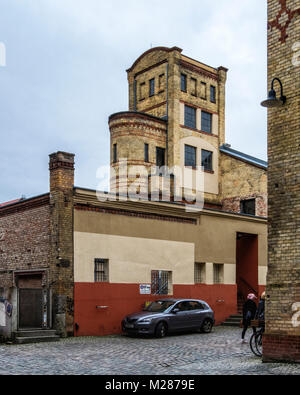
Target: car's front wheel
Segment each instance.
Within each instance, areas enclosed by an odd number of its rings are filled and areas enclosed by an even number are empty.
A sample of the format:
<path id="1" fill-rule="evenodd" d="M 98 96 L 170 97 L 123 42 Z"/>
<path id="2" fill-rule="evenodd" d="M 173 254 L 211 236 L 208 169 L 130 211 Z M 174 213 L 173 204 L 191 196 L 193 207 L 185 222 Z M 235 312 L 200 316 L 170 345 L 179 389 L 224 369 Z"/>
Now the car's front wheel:
<path id="1" fill-rule="evenodd" d="M 201 327 L 201 332 L 204 333 L 210 333 L 212 330 L 213 324 L 211 320 L 207 319 L 205 319 Z"/>
<path id="2" fill-rule="evenodd" d="M 167 326 L 164 322 L 160 322 L 156 327 L 155 332 L 155 336 L 158 338 L 162 338 L 166 336 L 167 334 Z"/>

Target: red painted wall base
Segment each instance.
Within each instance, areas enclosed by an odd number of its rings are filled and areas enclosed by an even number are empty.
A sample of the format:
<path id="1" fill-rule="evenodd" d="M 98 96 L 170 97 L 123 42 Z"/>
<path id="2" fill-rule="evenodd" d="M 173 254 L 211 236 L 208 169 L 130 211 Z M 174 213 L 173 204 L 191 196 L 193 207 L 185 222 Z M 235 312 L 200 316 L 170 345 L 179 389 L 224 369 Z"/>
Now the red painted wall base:
<path id="1" fill-rule="evenodd" d="M 74 336 L 97 336 L 121 333 L 121 322 L 125 315 L 142 310 L 143 304 L 147 301 L 153 301 L 162 297 L 156 296 L 139 294 L 139 284 L 122 284 L 100 283 L 75 283 L 74 292 Z M 173 285 L 173 293 L 172 297 L 179 298 L 190 298 L 201 299 L 207 302 L 215 312 L 216 325 L 221 324 L 229 315 L 237 313 L 237 289 L 236 285 Z"/>

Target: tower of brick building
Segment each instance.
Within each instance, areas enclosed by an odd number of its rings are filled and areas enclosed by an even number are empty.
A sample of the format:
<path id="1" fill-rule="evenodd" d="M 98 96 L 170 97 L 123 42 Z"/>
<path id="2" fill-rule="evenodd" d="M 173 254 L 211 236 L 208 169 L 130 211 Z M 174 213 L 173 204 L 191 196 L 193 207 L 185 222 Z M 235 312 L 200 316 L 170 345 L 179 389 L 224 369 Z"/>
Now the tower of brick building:
<path id="1" fill-rule="evenodd" d="M 295 51 L 300 41 L 300 6 L 298 0 L 268 0 L 268 88 L 274 78 L 279 78 L 282 82 L 287 101 L 283 107 L 268 109 L 268 189 L 269 203 L 268 207 L 269 215 L 269 258 L 267 282 L 266 321 L 266 333 L 263 344 L 263 357 L 265 361 L 280 360 L 300 362 L 300 322 L 299 318 L 300 302 L 300 159 L 300 75 L 299 60 Z M 275 85 L 276 92 L 280 92 L 280 85 Z"/>
<path id="2" fill-rule="evenodd" d="M 197 164 L 201 163 L 201 149 L 213 152 L 214 164 L 214 171 L 208 170 L 205 174 L 205 193 L 206 201 L 213 203 L 220 203 L 220 196 L 218 152 L 220 147 L 225 143 L 225 86 L 227 74 L 227 69 L 223 67 L 214 68 L 183 55 L 180 48 L 157 47 L 153 48 L 141 55 L 127 71 L 129 87 L 129 111 L 114 114 L 110 117 L 109 122 L 111 137 L 111 166 L 115 173 L 111 178 L 111 191 L 118 191 L 122 193 L 132 182 L 136 181 L 136 173 L 130 174 L 130 169 L 134 166 L 142 166 L 147 170 L 146 174 L 142 177 L 149 188 L 148 175 L 152 166 L 167 166 L 170 170 L 176 166 L 184 169 L 184 146 L 189 144 L 197 150 Z M 127 159 L 128 172 L 119 172 L 120 164 L 119 159 Z M 190 117 L 190 123 L 186 120 Z"/>

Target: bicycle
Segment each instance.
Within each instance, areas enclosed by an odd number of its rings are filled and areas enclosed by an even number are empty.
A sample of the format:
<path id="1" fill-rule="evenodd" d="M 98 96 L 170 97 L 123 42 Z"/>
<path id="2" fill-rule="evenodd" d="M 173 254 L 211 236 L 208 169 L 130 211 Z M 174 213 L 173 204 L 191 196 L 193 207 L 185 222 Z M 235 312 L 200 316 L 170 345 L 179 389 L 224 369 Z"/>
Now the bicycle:
<path id="1" fill-rule="evenodd" d="M 251 324 L 251 326 L 259 327 L 259 330 L 254 333 L 253 334 L 250 339 L 250 346 L 251 350 L 256 356 L 260 357 L 262 356 L 263 340 L 263 335 L 265 327 L 264 326 L 264 322 L 260 321 L 252 321 Z"/>

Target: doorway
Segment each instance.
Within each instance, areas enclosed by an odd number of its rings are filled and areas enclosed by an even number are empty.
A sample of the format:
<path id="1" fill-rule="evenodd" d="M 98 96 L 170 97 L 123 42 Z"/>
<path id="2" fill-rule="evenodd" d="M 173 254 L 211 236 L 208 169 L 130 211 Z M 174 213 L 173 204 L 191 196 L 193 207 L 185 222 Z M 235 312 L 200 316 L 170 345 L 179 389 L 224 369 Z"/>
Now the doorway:
<path id="1" fill-rule="evenodd" d="M 236 239 L 236 276 L 237 290 L 238 306 L 238 310 L 241 311 L 242 304 L 246 301 L 248 293 L 253 293 L 258 297 L 258 235 L 238 232 Z"/>
<path id="2" fill-rule="evenodd" d="M 42 288 L 42 274 L 27 274 L 25 275 L 18 275 L 17 279 L 18 291 L 18 329 L 39 329 L 47 327 L 47 291 Z"/>

